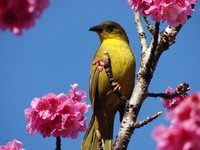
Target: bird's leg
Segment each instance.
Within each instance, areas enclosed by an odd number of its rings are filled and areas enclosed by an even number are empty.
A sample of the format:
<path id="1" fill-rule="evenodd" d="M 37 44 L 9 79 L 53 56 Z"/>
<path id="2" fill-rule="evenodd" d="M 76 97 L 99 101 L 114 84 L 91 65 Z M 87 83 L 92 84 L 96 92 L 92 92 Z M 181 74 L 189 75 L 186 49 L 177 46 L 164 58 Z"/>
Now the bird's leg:
<path id="1" fill-rule="evenodd" d="M 123 99 L 125 98 L 121 98 L 121 102 L 120 100 L 121 104 L 119 108 L 120 118 L 120 123 L 122 120 L 124 115 L 125 109 L 126 100 L 125 99 L 127 98 Z M 113 93 L 117 93 L 118 96 L 118 92 L 122 92 L 120 91 L 121 89 L 121 87 L 119 83 L 117 82 L 113 82 L 112 85 L 113 89 Z M 123 95 L 121 96 L 123 97 Z M 121 97 L 120 95 L 119 97 Z"/>

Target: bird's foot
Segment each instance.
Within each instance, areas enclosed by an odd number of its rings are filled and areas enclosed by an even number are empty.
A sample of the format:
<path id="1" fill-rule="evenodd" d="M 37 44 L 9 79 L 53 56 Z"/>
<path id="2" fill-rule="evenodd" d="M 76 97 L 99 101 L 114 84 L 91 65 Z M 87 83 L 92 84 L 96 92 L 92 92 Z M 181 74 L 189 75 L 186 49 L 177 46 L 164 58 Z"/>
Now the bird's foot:
<path id="1" fill-rule="evenodd" d="M 113 89 L 113 92 L 118 91 L 122 90 L 121 89 L 121 87 L 119 83 L 118 82 L 114 82 L 112 85 Z"/>

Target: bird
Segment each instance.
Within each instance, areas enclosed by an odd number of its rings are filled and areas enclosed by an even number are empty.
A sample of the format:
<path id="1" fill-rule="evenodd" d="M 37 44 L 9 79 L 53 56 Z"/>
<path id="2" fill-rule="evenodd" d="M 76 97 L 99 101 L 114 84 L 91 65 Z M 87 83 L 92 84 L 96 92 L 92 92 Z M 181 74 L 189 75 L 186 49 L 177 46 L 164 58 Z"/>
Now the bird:
<path id="1" fill-rule="evenodd" d="M 112 150 L 112 145 L 113 133 L 115 114 L 120 110 L 121 104 L 120 99 L 112 91 L 104 69 L 101 73 L 98 69 L 98 66 L 94 65 L 91 65 L 90 73 L 89 86 L 89 92 L 91 104 L 92 104 L 93 112 L 89 125 L 82 142 L 81 149 L 84 150 L 99 150 L 97 149 Z M 117 23 L 113 21 L 106 21 L 90 28 L 89 31 L 96 32 L 100 40 L 100 45 L 94 56 L 93 61 L 98 59 L 102 59 L 105 51 L 109 54 L 111 62 L 112 73 L 114 79 L 120 86 L 120 91 L 129 99 L 134 88 L 135 72 L 136 64 L 134 55 L 129 45 L 129 41 L 126 33 L 122 26 Z"/>

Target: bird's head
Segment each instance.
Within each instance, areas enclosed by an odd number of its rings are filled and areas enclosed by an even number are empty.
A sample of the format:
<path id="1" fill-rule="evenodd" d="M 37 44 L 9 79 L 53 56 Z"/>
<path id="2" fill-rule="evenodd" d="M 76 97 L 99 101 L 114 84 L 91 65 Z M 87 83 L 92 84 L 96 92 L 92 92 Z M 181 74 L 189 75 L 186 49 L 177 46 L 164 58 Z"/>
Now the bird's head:
<path id="1" fill-rule="evenodd" d="M 104 41 L 102 40 L 111 39 L 115 39 L 124 40 L 128 42 L 128 38 L 125 31 L 118 23 L 111 21 L 108 21 L 104 22 L 96 26 L 94 26 L 89 29 L 89 31 L 93 31 L 97 33 L 102 43 Z"/>

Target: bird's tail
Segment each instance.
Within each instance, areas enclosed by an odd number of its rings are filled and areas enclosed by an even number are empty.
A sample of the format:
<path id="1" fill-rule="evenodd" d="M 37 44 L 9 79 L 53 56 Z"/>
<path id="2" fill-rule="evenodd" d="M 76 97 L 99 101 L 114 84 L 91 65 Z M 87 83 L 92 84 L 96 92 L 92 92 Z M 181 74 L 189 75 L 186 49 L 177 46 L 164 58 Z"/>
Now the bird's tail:
<path id="1" fill-rule="evenodd" d="M 113 125 L 114 121 L 108 123 L 111 124 L 107 126 L 107 123 L 103 124 L 102 125 L 104 126 L 100 126 L 100 131 L 97 129 L 99 124 L 96 118 L 93 114 L 88 128 L 84 137 L 81 148 L 83 150 L 98 150 L 100 145 L 103 146 L 104 150 L 111 150 L 112 148 L 112 139 L 113 129 Z M 104 131 L 107 132 L 106 134 L 110 133 L 109 134 L 110 136 L 101 137 L 101 131 L 103 131 L 102 134 L 104 134 Z M 100 134 L 99 136 L 97 132 L 97 130 Z M 101 144 L 98 143 L 102 140 Z"/>

